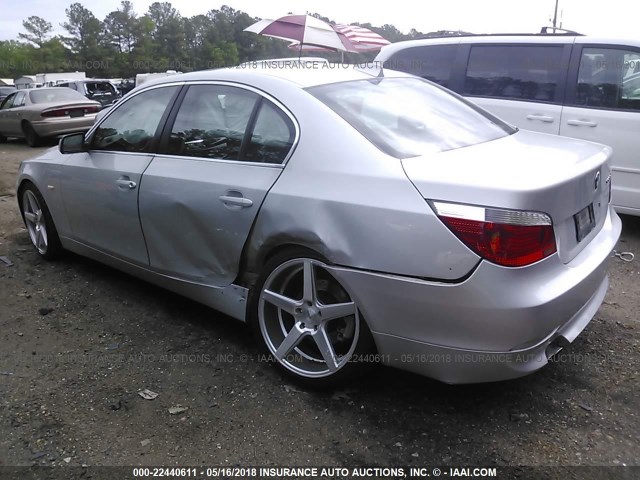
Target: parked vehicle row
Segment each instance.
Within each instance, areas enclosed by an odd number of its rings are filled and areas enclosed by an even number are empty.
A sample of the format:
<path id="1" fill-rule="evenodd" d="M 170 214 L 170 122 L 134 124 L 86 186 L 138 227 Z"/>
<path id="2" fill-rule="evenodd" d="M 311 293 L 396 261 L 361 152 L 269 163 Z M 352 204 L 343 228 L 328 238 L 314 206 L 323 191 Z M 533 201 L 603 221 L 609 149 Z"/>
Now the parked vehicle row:
<path id="1" fill-rule="evenodd" d="M 85 132 L 93 125 L 96 115 L 101 109 L 100 103 L 89 100 L 84 96 L 72 89 L 60 87 L 52 87 L 15 91 L 5 98 L 0 105 L 0 142 L 4 142 L 9 137 L 24 138 L 30 147 L 36 147 L 40 145 L 43 138 L 52 137 L 74 132 Z"/>
<path id="2" fill-rule="evenodd" d="M 264 349 L 283 371 L 302 382 L 322 386 L 345 381 L 377 361 L 452 383 L 484 382 L 518 377 L 537 370 L 587 326 L 603 300 L 607 287 L 607 263 L 622 226 L 610 203 L 610 148 L 599 144 L 517 130 L 481 108 L 428 81 L 394 71 L 375 76 L 355 69 L 219 69 L 172 76 L 144 84 L 112 106 L 87 133 L 64 136 L 59 147 L 20 165 L 17 199 L 31 240 L 40 255 L 51 259 L 65 249 L 91 257 L 194 299 L 251 324 Z"/>
<path id="3" fill-rule="evenodd" d="M 577 35 L 531 35 L 489 36 L 472 36 L 429 39 L 395 43 L 382 49 L 376 60 L 384 63 L 385 67 L 415 74 L 444 86 L 466 97 L 511 124 L 524 129 L 598 142 L 612 147 L 613 203 L 618 211 L 640 216 L 640 87 L 640 41 L 615 40 Z"/>

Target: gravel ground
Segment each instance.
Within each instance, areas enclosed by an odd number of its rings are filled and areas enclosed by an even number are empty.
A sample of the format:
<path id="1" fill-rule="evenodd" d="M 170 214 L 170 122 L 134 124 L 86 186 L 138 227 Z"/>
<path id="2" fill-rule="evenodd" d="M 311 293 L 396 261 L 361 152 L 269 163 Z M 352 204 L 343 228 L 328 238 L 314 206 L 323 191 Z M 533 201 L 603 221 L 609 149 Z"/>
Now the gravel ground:
<path id="1" fill-rule="evenodd" d="M 9 258 L 14 266 L 0 266 L 0 466 L 63 465 L 345 465 L 362 465 L 605 466 L 640 465 L 639 332 L 640 258 L 628 264 L 614 257 L 611 263 L 611 286 L 604 305 L 585 332 L 552 364 L 525 379 L 485 385 L 451 386 L 384 367 L 344 390 L 329 392 L 305 391 L 286 380 L 270 365 L 261 361 L 247 327 L 212 310 L 71 253 L 58 262 L 41 261 L 32 247 L 17 211 L 14 184 L 19 162 L 39 152 L 18 141 L 0 145 L 0 254 Z M 640 253 L 640 218 L 623 217 L 624 233 L 617 250 Z M 146 400 L 137 394 L 144 388 L 159 394 L 154 400 Z M 170 408 L 178 406 L 185 410 L 171 415 Z"/>

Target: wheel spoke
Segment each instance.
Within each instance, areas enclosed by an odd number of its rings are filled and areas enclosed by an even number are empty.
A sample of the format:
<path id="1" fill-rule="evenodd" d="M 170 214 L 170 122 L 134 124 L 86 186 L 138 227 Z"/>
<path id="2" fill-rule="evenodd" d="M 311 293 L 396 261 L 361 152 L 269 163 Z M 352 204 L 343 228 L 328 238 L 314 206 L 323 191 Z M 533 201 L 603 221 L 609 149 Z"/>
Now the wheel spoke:
<path id="1" fill-rule="evenodd" d="M 281 361 L 286 355 L 290 353 L 292 349 L 296 347 L 304 336 L 308 335 L 308 332 L 300 328 L 299 323 L 296 323 L 288 333 L 276 351 L 275 356 Z"/>
<path id="2" fill-rule="evenodd" d="M 40 248 L 46 248 L 48 245 L 48 238 L 46 230 L 46 228 L 42 225 L 39 230 L 40 240 L 41 238 L 41 243 Z"/>
<path id="3" fill-rule="evenodd" d="M 271 291 L 269 290 L 264 290 L 262 294 L 262 298 L 267 302 L 283 310 L 288 313 L 293 315 L 296 307 L 298 307 L 300 302 Z"/>
<path id="4" fill-rule="evenodd" d="M 325 328 L 320 327 L 313 335 L 313 338 L 322 356 L 330 371 L 333 372 L 338 369 L 338 359 L 336 355 Z"/>
<path id="5" fill-rule="evenodd" d="M 303 301 L 312 303 L 313 304 L 315 303 L 316 293 L 314 268 L 311 260 L 305 258 L 303 268 Z"/>
<path id="6" fill-rule="evenodd" d="M 356 314 L 356 307 L 354 302 L 350 302 L 336 304 L 324 305 L 320 307 L 320 313 L 321 311 L 323 321 L 327 321 L 338 318 L 346 317 L 352 315 Z"/>
<path id="7" fill-rule="evenodd" d="M 24 214 L 25 217 L 28 222 L 34 224 L 37 222 L 37 215 L 34 213 L 25 211 Z"/>
<path id="8" fill-rule="evenodd" d="M 37 215 L 39 210 L 40 210 L 39 206 L 35 198 L 31 193 L 30 191 L 28 195 L 27 195 L 29 206 L 32 212 Z"/>
<path id="9" fill-rule="evenodd" d="M 42 245 L 42 232 L 39 228 L 36 232 L 36 240 L 35 244 L 38 249 L 42 248 L 41 243 Z"/>

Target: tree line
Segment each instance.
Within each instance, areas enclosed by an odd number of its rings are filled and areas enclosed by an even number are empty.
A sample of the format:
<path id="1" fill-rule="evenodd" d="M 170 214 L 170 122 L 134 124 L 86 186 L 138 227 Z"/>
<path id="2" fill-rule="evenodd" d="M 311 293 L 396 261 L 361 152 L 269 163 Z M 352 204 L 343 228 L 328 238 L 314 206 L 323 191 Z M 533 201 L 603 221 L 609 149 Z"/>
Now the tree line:
<path id="1" fill-rule="evenodd" d="M 101 20 L 80 3 L 73 3 L 65 10 L 66 20 L 62 25 L 66 35 L 53 35 L 53 24 L 38 16 L 31 16 L 22 22 L 24 30 L 17 40 L 0 41 L 0 77 L 16 78 L 23 75 L 50 72 L 73 71 L 85 71 L 88 77 L 101 78 L 129 78 L 139 73 L 175 70 L 184 72 L 229 66 L 253 60 L 294 56 L 286 41 L 261 36 L 242 31 L 258 19 L 246 13 L 227 6 L 191 17 L 184 17 L 168 2 L 154 2 L 143 16 L 137 14 L 130 0 L 122 0 L 119 8 Z M 365 23 L 361 25 L 378 33 L 391 42 L 424 37 L 464 33 L 443 31 L 424 34 L 413 29 L 405 35 L 392 25 L 375 26 Z M 371 59 L 374 54 L 348 54 L 346 58 L 357 62 Z M 324 55 L 337 61 L 339 55 L 329 53 Z M 314 14 L 318 18 L 333 23 L 329 18 Z"/>

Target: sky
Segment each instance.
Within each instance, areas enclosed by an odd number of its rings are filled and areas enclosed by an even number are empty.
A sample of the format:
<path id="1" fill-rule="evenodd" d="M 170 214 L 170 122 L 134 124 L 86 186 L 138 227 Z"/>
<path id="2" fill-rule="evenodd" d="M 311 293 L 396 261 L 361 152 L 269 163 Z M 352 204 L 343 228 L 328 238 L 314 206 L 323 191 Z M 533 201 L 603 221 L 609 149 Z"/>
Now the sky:
<path id="1" fill-rule="evenodd" d="M 550 25 L 550 19 L 553 15 L 555 0 L 453 0 L 438 1 L 420 0 L 367 1 L 355 0 L 228 0 L 223 2 L 195 0 L 176 0 L 170 3 L 184 16 L 192 16 L 228 5 L 258 18 L 276 18 L 291 12 L 296 14 L 319 13 L 339 23 L 368 22 L 377 26 L 389 23 L 406 33 L 412 28 L 424 32 L 440 30 L 462 30 L 474 33 L 536 33 L 543 26 Z M 640 0 L 559 0 L 558 19 L 562 15 L 562 26 L 584 34 L 620 38 L 640 39 Z M 57 34 L 65 33 L 59 24 L 66 20 L 64 11 L 74 0 L 0 0 L 0 40 L 17 39 L 18 33 L 22 31 L 22 21 L 32 15 L 40 16 L 52 23 Z M 77 0 L 101 19 L 119 6 L 120 0 Z M 144 14 L 153 0 L 132 0 L 138 15 Z"/>

